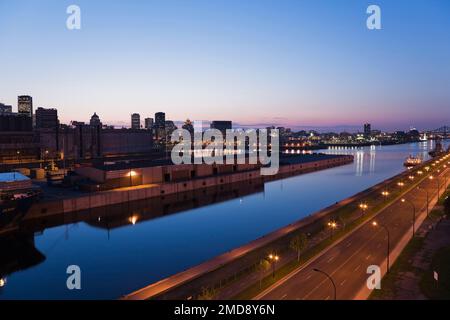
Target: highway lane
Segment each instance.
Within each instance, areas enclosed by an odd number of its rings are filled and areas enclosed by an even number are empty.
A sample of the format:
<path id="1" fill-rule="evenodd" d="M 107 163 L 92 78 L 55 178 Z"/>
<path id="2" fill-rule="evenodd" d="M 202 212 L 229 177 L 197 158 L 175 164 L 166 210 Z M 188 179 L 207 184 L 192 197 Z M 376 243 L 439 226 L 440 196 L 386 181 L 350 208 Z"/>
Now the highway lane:
<path id="1" fill-rule="evenodd" d="M 370 220 L 347 237 L 320 255 L 310 263 L 287 276 L 285 281 L 282 280 L 257 298 L 261 299 L 290 300 L 302 299 L 323 300 L 334 299 L 334 293 L 332 283 L 322 274 L 312 271 L 315 267 L 331 275 L 337 288 L 337 299 L 352 299 L 366 283 L 368 276 L 367 267 L 371 265 L 381 265 L 387 255 L 387 233 L 382 227 L 375 227 L 371 224 L 373 220 Z M 374 220 L 388 227 L 390 234 L 391 251 L 402 238 L 412 228 L 413 212 L 412 207 L 407 203 L 397 201 L 379 213 Z M 422 190 L 415 188 L 406 194 L 405 198 L 413 202 L 416 207 L 418 216 L 420 211 L 425 215 L 426 201 L 426 193 Z M 429 191 L 431 199 L 437 195 L 437 181 L 427 179 L 420 183 L 420 187 Z M 442 187 L 445 180 L 440 177 Z"/>

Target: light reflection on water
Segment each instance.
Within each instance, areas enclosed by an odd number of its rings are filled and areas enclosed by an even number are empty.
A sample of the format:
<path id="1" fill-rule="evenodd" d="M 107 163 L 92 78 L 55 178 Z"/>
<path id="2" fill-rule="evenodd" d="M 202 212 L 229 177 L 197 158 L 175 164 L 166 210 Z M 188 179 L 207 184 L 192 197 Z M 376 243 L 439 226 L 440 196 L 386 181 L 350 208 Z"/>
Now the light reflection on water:
<path id="1" fill-rule="evenodd" d="M 319 151 L 330 154 L 355 154 L 354 163 L 340 167 L 266 183 L 263 191 L 213 205 L 205 206 L 142 222 L 130 211 L 129 225 L 106 230 L 84 222 L 51 228 L 34 237 L 34 244 L 37 249 L 46 259 L 33 267 L 7 275 L 7 284 L 0 289 L 0 299 L 29 298 L 70 299 L 115 298 L 190 267 L 243 244 L 304 217 L 403 171 L 403 162 L 408 155 L 421 155 L 424 159 L 428 159 L 428 151 L 435 147 L 433 143 L 418 143 L 403 145 L 366 147 L 361 149 L 334 149 Z M 82 291 L 70 291 L 66 289 L 66 267 L 72 264 L 80 265 L 82 272 Z"/>

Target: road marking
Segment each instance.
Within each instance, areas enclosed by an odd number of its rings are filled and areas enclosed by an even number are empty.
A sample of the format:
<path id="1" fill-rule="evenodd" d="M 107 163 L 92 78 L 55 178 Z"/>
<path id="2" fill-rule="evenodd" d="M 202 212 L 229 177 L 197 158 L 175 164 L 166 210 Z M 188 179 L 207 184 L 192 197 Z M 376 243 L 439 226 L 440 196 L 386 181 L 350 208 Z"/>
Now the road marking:
<path id="1" fill-rule="evenodd" d="M 282 300 L 287 297 L 287 294 L 285 294 L 279 299 Z"/>
<path id="2" fill-rule="evenodd" d="M 327 296 L 325 299 L 325 300 L 329 300 L 330 298 L 330 296 Z"/>
<path id="3" fill-rule="evenodd" d="M 366 257 L 366 261 L 367 259 L 368 261 L 371 256 L 371 254 L 370 254 Z"/>
<path id="4" fill-rule="evenodd" d="M 331 257 L 331 258 L 327 260 L 327 263 L 330 263 L 334 260 L 335 256 Z"/>
<path id="5" fill-rule="evenodd" d="M 346 283 L 346 279 L 344 280 L 340 283 L 340 286 L 342 286 Z"/>
<path id="6" fill-rule="evenodd" d="M 354 270 L 355 271 L 359 270 L 359 269 L 361 266 L 362 265 L 358 265 Z"/>
<path id="7" fill-rule="evenodd" d="M 346 246 L 347 248 L 351 246 L 352 242 L 350 242 L 352 241 L 348 242 Z"/>
<path id="8" fill-rule="evenodd" d="M 305 280 L 309 280 L 312 276 L 312 274 L 308 275 L 305 279 Z"/>

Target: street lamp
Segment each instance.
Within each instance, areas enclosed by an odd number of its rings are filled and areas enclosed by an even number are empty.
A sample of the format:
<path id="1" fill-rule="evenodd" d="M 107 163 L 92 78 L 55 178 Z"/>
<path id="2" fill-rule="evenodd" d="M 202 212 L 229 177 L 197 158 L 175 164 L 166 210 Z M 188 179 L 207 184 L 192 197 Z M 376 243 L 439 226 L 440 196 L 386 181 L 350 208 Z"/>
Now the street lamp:
<path id="1" fill-rule="evenodd" d="M 325 272 L 316 268 L 314 268 L 313 271 L 320 273 L 326 276 L 331 282 L 333 286 L 334 290 L 334 299 L 335 301 L 337 297 L 336 286 L 331 276 Z"/>
<path id="2" fill-rule="evenodd" d="M 275 275 L 275 267 L 277 266 L 275 266 L 279 259 L 279 256 L 278 255 L 270 254 L 268 257 L 269 261 L 272 265 L 272 276 L 274 279 Z"/>
<path id="3" fill-rule="evenodd" d="M 439 179 L 440 178 L 436 177 L 437 185 L 437 193 L 439 199 L 440 193 L 440 184 Z M 430 180 L 434 180 L 434 176 L 431 175 L 429 178 Z"/>
<path id="4" fill-rule="evenodd" d="M 383 224 L 379 224 L 375 221 L 373 221 L 372 224 L 375 227 L 380 226 L 386 231 L 387 235 L 387 273 L 389 273 L 390 269 L 390 236 L 389 229 Z"/>
<path id="5" fill-rule="evenodd" d="M 400 187 L 404 187 L 405 185 L 405 183 L 401 181 L 396 184 Z"/>
<path id="6" fill-rule="evenodd" d="M 381 193 L 382 195 L 383 196 L 386 198 L 388 197 L 390 193 L 388 191 L 384 191 Z"/>
<path id="7" fill-rule="evenodd" d="M 359 207 L 362 211 L 362 216 L 366 215 L 365 214 L 365 212 L 368 208 L 368 207 L 367 203 L 361 203 L 359 206 Z"/>
<path id="8" fill-rule="evenodd" d="M 415 224 L 416 210 L 415 205 L 410 201 L 405 198 L 402 198 L 401 201 L 403 203 L 408 203 L 412 206 L 413 210 L 413 228 L 412 233 L 413 231 L 413 238 L 415 235 Z"/>
<path id="9" fill-rule="evenodd" d="M 337 229 L 337 223 L 335 221 L 331 221 L 327 223 L 328 227 L 330 228 L 332 233 L 331 236 L 332 238 L 334 235 L 334 230 Z"/>

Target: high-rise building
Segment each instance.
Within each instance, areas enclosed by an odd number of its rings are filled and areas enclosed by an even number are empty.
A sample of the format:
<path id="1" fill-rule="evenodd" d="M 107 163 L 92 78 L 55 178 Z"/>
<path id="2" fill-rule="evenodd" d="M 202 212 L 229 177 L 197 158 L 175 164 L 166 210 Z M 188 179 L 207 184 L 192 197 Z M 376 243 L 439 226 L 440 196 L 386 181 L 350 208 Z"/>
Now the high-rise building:
<path id="1" fill-rule="evenodd" d="M 36 128 L 52 128 L 50 129 L 57 128 L 59 125 L 58 114 L 56 109 L 48 109 L 40 107 L 36 110 Z"/>
<path id="2" fill-rule="evenodd" d="M 226 134 L 226 130 L 231 130 L 232 128 L 232 121 L 212 121 L 211 125 L 210 123 L 210 128 L 219 130 L 225 136 Z"/>
<path id="3" fill-rule="evenodd" d="M 364 135 L 366 136 L 370 136 L 371 134 L 371 125 L 370 123 L 366 123 L 365 125 L 364 123 Z"/>
<path id="4" fill-rule="evenodd" d="M 94 113 L 91 118 L 90 121 L 90 125 L 93 126 L 100 126 L 101 128 L 102 124 L 98 115 L 94 112 Z"/>
<path id="5" fill-rule="evenodd" d="M 159 112 L 155 114 L 155 127 L 159 129 L 163 129 L 165 128 L 165 124 L 166 120 L 165 113 L 161 112 Z"/>
<path id="6" fill-rule="evenodd" d="M 154 119 L 152 118 L 145 118 L 145 129 L 149 130 L 153 129 L 154 123 Z"/>
<path id="7" fill-rule="evenodd" d="M 4 103 L 0 103 L 0 114 L 5 114 L 12 113 L 12 106 L 3 104 Z"/>
<path id="8" fill-rule="evenodd" d="M 131 115 L 131 128 L 134 129 L 139 129 L 141 128 L 140 115 L 136 113 L 135 113 Z"/>
<path id="9" fill-rule="evenodd" d="M 19 96 L 18 99 L 18 113 L 21 114 L 31 117 L 33 116 L 33 101 L 31 96 Z"/>

